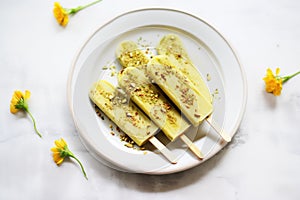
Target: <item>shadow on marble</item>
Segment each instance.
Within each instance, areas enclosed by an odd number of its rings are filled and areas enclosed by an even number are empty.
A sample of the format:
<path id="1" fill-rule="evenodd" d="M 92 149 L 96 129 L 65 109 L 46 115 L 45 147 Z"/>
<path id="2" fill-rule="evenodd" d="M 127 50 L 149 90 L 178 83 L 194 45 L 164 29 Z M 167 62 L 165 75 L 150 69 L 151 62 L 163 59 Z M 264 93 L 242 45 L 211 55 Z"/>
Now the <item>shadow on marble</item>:
<path id="1" fill-rule="evenodd" d="M 268 93 L 264 90 L 262 90 L 262 96 L 263 96 L 266 103 L 266 105 L 267 105 L 271 108 L 273 109 L 276 108 L 277 103 L 277 99 L 273 94 L 269 93 Z"/>
<path id="2" fill-rule="evenodd" d="M 198 181 L 202 178 L 206 176 L 215 166 L 219 164 L 221 159 L 225 158 L 227 153 L 229 149 L 224 149 L 218 153 L 213 157 L 208 160 L 202 164 L 193 168 L 189 169 L 185 171 L 172 174 L 162 175 L 155 175 L 135 174 L 127 173 L 114 170 L 114 176 L 119 178 L 118 182 L 124 186 L 124 187 L 132 189 L 150 193 L 155 192 L 165 192 L 174 190 L 188 186 L 193 184 Z"/>
<path id="3" fill-rule="evenodd" d="M 220 151 L 214 156 L 205 162 L 200 165 L 182 172 L 172 174 L 162 175 L 151 175 L 135 174 L 131 174 L 123 172 L 115 171 L 123 179 L 119 180 L 127 187 L 145 192 L 165 192 L 174 190 L 185 187 L 199 181 L 213 170 L 216 166 L 220 164 L 222 159 L 226 159 L 226 154 L 230 152 L 232 149 L 237 147 L 246 143 L 246 140 L 248 136 L 243 130 L 241 126 L 233 138 L 232 142 L 227 145 Z"/>
<path id="4" fill-rule="evenodd" d="M 233 149 L 246 143 L 247 137 L 248 139 L 248 134 L 246 130 L 245 131 L 243 127 L 240 127 L 237 131 L 236 133 L 232 139 L 232 141 L 227 145 L 223 148 L 223 150 L 232 149 Z"/>
<path id="5" fill-rule="evenodd" d="M 235 148 L 246 143 L 247 137 L 248 135 L 244 132 L 242 127 L 239 128 L 233 139 L 233 140 L 214 156 L 205 162 L 200 165 L 190 169 L 180 172 L 171 174 L 161 175 L 155 175 L 137 174 L 119 171 L 115 169 L 110 168 L 91 157 L 90 158 L 89 162 L 93 169 L 90 168 L 89 175 L 92 177 L 97 177 L 99 176 L 108 181 L 113 182 L 118 187 L 150 193 L 162 192 L 166 192 L 175 190 L 186 187 L 200 181 L 208 175 L 220 164 L 221 164 L 223 159 L 226 159 L 226 154 Z M 98 188 L 99 182 L 97 182 L 101 180 L 92 180 L 94 187 Z"/>

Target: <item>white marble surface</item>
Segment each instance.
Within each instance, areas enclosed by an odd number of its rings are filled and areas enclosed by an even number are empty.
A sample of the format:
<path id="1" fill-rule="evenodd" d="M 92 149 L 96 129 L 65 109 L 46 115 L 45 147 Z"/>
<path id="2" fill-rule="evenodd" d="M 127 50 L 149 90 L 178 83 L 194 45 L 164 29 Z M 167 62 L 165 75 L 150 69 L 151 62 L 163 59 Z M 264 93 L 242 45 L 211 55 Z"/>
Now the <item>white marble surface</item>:
<path id="1" fill-rule="evenodd" d="M 0 8 L 0 92 L 1 96 L 0 111 L 0 199 L 119 199 L 123 198 L 136 199 L 251 199 L 261 200 L 270 199 L 275 200 L 284 199 L 295 200 L 300 198 L 300 144 L 300 76 L 291 80 L 285 85 L 281 96 L 277 97 L 265 93 L 262 78 L 267 67 L 281 67 L 283 74 L 290 74 L 300 69 L 300 2 L 296 0 L 288 0 L 206 1 L 193 0 L 189 1 L 169 0 L 106 0 L 75 15 L 66 28 L 58 26 L 52 14 L 53 1 L 26 0 L 22 1 L 10 0 L 2 0 Z M 213 158 L 199 166 L 184 172 L 162 176 L 154 176 L 124 173 L 109 168 L 96 161 L 86 150 L 80 141 L 69 110 L 66 95 L 67 79 L 72 60 L 84 41 L 101 25 L 121 13 L 135 9 L 157 7 L 178 9 L 195 15 L 207 21 L 217 28 L 233 45 L 239 56 L 246 73 L 248 81 L 248 102 L 246 112 L 239 130 L 231 143 Z M 44 137 L 40 139 L 34 133 L 31 121 L 28 117 L 9 113 L 9 103 L 14 89 L 31 90 L 30 108 L 37 120 L 38 126 Z M 64 136 L 72 151 L 82 160 L 90 180 L 84 179 L 77 164 L 66 161 L 58 168 L 52 160 L 50 149 L 53 145 L 53 141 Z M 88 0 L 61 0 L 61 4 L 68 8 L 89 2 Z"/>

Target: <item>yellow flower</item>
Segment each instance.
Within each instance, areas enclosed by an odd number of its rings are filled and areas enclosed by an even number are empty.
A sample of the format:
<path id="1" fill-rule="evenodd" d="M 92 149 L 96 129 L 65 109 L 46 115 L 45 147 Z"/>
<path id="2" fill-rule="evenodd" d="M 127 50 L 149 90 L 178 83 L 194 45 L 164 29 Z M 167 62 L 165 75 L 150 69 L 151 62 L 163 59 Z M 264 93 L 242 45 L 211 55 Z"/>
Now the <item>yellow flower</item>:
<path id="1" fill-rule="evenodd" d="M 82 164 L 77 157 L 75 157 L 73 153 L 70 151 L 66 142 L 62 137 L 60 140 L 55 140 L 55 147 L 51 148 L 51 150 L 53 153 L 53 159 L 56 164 L 59 165 L 63 162 L 65 158 L 69 157 L 73 158 L 78 162 L 85 177 L 86 179 L 87 177 L 86 173 Z"/>
<path id="2" fill-rule="evenodd" d="M 67 156 L 62 153 L 63 152 L 68 148 L 67 145 L 67 144 L 63 138 L 60 139 L 62 140 L 56 140 L 55 143 L 56 147 L 51 148 L 51 150 L 53 153 L 53 159 L 57 165 L 59 165 L 63 162 L 65 157 Z"/>
<path id="3" fill-rule="evenodd" d="M 67 10 L 64 9 L 60 4 L 61 3 L 55 2 L 54 5 L 53 13 L 58 23 L 63 26 L 66 26 L 69 21 L 69 15 L 67 11 Z"/>
<path id="4" fill-rule="evenodd" d="M 270 68 L 268 68 L 267 71 L 267 73 L 263 80 L 265 81 L 266 88 L 265 88 L 267 92 L 272 93 L 276 96 L 279 96 L 281 94 L 282 86 L 282 78 L 278 76 L 280 72 L 280 70 L 278 67 L 276 70 L 276 76 L 275 76 Z"/>
<path id="5" fill-rule="evenodd" d="M 30 97 L 30 91 L 26 90 L 25 93 L 25 94 L 18 90 L 16 90 L 13 95 L 13 96 L 11 100 L 10 109 L 11 113 L 15 114 L 16 113 L 20 110 L 23 109 L 28 109 L 27 101 Z"/>
<path id="6" fill-rule="evenodd" d="M 10 112 L 13 114 L 15 114 L 20 111 L 24 111 L 29 114 L 29 115 L 33 122 L 35 131 L 41 138 L 42 136 L 39 131 L 38 131 L 36 126 L 36 122 L 33 116 L 29 110 L 27 101 L 30 97 L 31 94 L 30 91 L 26 90 L 25 93 L 20 92 L 22 91 L 16 90 L 13 94 L 10 105 Z"/>
<path id="7" fill-rule="evenodd" d="M 81 10 L 86 8 L 101 1 L 102 0 L 98 0 L 83 6 L 79 6 L 75 8 L 63 8 L 59 2 L 55 2 L 54 5 L 53 12 L 54 16 L 58 23 L 60 25 L 64 27 L 68 24 L 69 20 L 69 15 L 72 15 L 76 13 Z"/>
<path id="8" fill-rule="evenodd" d="M 285 77 L 279 76 L 280 70 L 280 68 L 276 68 L 275 76 L 273 73 L 271 69 L 269 68 L 267 69 L 267 73 L 266 75 L 263 79 L 265 82 L 265 88 L 266 92 L 273 93 L 273 95 L 278 96 L 281 94 L 282 87 L 283 83 L 287 82 L 289 79 L 299 74 L 300 72 L 300 71 L 293 74 L 289 76 L 283 76 Z"/>

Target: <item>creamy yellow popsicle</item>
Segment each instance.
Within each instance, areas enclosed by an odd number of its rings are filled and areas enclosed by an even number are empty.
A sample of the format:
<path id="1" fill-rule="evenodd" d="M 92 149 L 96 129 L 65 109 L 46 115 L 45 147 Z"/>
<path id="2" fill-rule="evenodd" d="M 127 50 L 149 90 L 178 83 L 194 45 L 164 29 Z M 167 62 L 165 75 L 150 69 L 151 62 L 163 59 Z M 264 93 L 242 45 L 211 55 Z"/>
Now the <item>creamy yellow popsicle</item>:
<path id="1" fill-rule="evenodd" d="M 112 121 L 138 145 L 141 146 L 146 142 L 159 131 L 159 128 L 138 108 L 131 102 L 126 99 L 125 96 L 118 92 L 113 85 L 106 81 L 100 80 L 94 84 L 89 93 L 89 97 Z"/>
<path id="2" fill-rule="evenodd" d="M 176 109 L 174 105 L 166 98 L 161 90 L 150 82 L 149 78 L 145 74 L 144 69 L 141 69 L 141 67 L 127 67 L 118 74 L 118 80 L 119 86 L 123 89 L 129 94 L 131 98 L 139 107 L 142 110 L 153 120 L 156 125 L 160 127 L 166 136 L 172 141 L 173 141 L 183 134 L 191 126 L 181 115 Z"/>
<path id="3" fill-rule="evenodd" d="M 175 34 L 166 34 L 160 41 L 157 47 L 157 51 L 159 55 L 165 55 L 165 57 L 160 60 L 161 64 L 165 65 L 169 65 L 170 61 L 175 66 L 189 79 L 208 101 L 212 102 L 212 97 L 208 87 L 199 72 L 190 59 L 186 50 L 180 38 Z M 163 59 L 168 57 L 168 60 Z"/>
<path id="4" fill-rule="evenodd" d="M 165 61 L 170 59 L 164 55 L 160 55 L 152 58 L 148 64 L 147 68 L 147 72 L 150 76 L 155 82 L 164 92 L 176 105 L 193 125 L 197 126 L 212 113 L 213 107 L 211 103 L 195 86 L 180 70 L 173 65 L 170 61 L 166 62 Z"/>

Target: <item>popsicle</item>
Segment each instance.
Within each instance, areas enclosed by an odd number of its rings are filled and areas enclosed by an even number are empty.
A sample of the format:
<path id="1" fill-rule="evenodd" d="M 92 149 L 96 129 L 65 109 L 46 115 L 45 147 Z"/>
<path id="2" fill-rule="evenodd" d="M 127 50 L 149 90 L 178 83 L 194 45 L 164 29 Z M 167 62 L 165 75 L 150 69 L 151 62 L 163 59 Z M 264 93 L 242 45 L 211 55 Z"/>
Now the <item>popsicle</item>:
<path id="1" fill-rule="evenodd" d="M 160 41 L 157 47 L 157 51 L 159 55 L 165 55 L 173 64 L 175 66 L 189 79 L 202 94 L 208 101 L 212 102 L 212 96 L 207 85 L 198 71 L 190 59 L 186 50 L 180 38 L 175 34 L 166 34 Z M 161 64 L 166 64 L 162 58 L 161 60 Z"/>
<path id="2" fill-rule="evenodd" d="M 191 125 L 182 118 L 180 114 L 170 102 L 166 99 L 161 91 L 154 85 L 150 81 L 146 76 L 143 70 L 138 67 L 127 67 L 118 74 L 118 83 L 120 87 L 130 95 L 132 100 L 138 105 L 140 109 L 144 111 L 147 116 L 155 123 L 159 126 L 168 138 L 172 141 L 176 139 L 187 130 Z"/>
<path id="3" fill-rule="evenodd" d="M 231 139 L 229 135 L 215 126 L 214 127 L 215 123 L 213 123 L 208 119 L 211 115 L 213 111 L 213 105 L 199 90 L 177 67 L 173 65 L 172 61 L 170 61 L 170 57 L 163 55 L 159 55 L 152 58 L 148 64 L 147 68 L 147 72 L 150 76 L 159 86 L 182 112 L 187 118 L 194 126 L 198 126 L 205 119 L 218 133 L 225 141 L 229 142 Z"/>
<path id="4" fill-rule="evenodd" d="M 190 125 L 181 115 L 172 104 L 164 95 L 162 91 L 150 82 L 149 78 L 145 75 L 145 65 L 133 67 L 127 66 L 125 65 L 123 70 L 118 74 L 118 80 L 119 86 L 125 90 L 131 97 L 131 98 L 162 130 L 167 137 L 172 141 L 176 140 L 179 137 L 186 143 L 191 150 L 198 158 L 202 159 L 203 155 L 196 145 L 192 142 L 190 140 L 184 133 L 190 126 Z M 118 47 L 117 54 L 117 58 L 124 54 L 124 52 L 130 52 L 125 48 L 128 41 L 125 41 L 119 45 L 123 48 L 123 53 Z M 130 45 L 131 48 L 134 45 Z M 133 51 L 135 49 L 129 49 Z M 131 63 L 130 59 L 128 63 Z M 140 52 L 142 54 L 144 53 Z"/>
<path id="5" fill-rule="evenodd" d="M 160 129 L 156 125 L 137 107 L 130 101 L 110 83 L 104 80 L 100 80 L 94 84 L 90 90 L 89 95 L 90 98 L 107 116 L 109 118 L 126 134 L 138 145 L 140 146 L 144 144 L 148 141 L 152 143 L 170 162 L 174 164 L 176 163 L 175 159 L 176 159 L 173 155 L 159 140 L 154 137 L 156 133 L 158 133 Z"/>
<path id="6" fill-rule="evenodd" d="M 213 107 L 211 103 L 203 96 L 189 79 L 178 69 L 174 66 L 171 62 L 167 64 L 161 62 L 161 60 L 167 61 L 169 58 L 162 55 L 160 55 L 152 58 L 147 67 L 147 71 L 151 77 L 176 105 L 184 114 L 187 118 L 194 126 L 198 126 L 202 121 L 212 113 Z"/>

